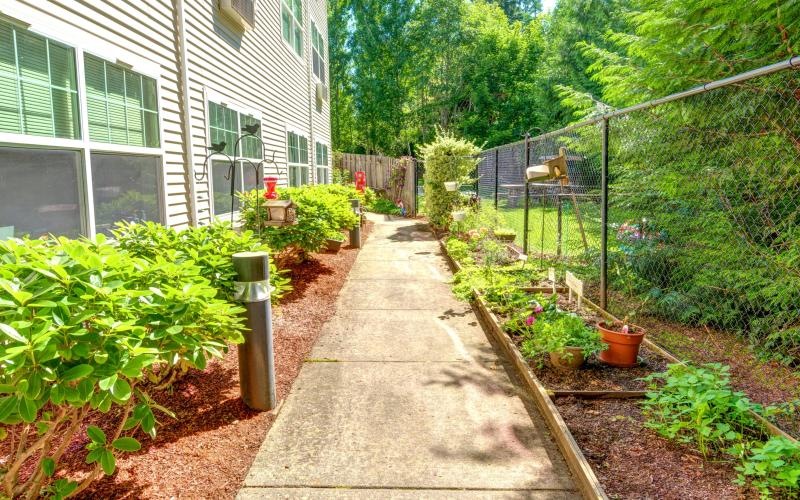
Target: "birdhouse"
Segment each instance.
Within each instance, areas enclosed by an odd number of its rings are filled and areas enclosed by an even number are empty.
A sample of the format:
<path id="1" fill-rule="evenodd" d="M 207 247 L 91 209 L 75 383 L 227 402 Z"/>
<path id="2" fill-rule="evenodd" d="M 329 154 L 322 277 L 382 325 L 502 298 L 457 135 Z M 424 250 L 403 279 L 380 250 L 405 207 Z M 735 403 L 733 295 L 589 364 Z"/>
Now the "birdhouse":
<path id="1" fill-rule="evenodd" d="M 560 148 L 559 155 L 554 158 L 545 161 L 544 164 L 531 166 L 526 169 L 526 175 L 528 182 L 543 181 L 558 179 L 562 179 L 562 181 L 567 178 L 567 161 L 565 148 Z"/>
<path id="2" fill-rule="evenodd" d="M 297 224 L 296 215 L 296 205 L 290 200 L 266 200 L 263 206 L 267 209 L 268 220 L 264 221 L 264 225 L 269 226 L 287 226 Z"/>

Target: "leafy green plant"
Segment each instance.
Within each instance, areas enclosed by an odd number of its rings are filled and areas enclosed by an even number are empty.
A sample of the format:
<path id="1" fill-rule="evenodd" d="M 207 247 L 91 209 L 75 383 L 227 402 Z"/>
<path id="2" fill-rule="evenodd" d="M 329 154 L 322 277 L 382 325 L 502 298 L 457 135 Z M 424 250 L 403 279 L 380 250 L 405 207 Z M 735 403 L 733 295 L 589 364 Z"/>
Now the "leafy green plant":
<path id="1" fill-rule="evenodd" d="M 60 497 L 77 494 L 104 473 L 114 473 L 117 455 L 140 448 L 133 435 L 140 428 L 152 437 L 156 432 L 156 411 L 170 415 L 147 394 L 155 388 L 146 381 L 152 376 L 167 373 L 178 367 L 204 368 L 209 358 L 222 356 L 229 343 L 242 342 L 243 322 L 240 308 L 216 297 L 218 292 L 193 262 L 176 263 L 158 255 L 152 260 L 135 256 L 99 235 L 95 241 L 61 238 L 44 240 L 14 239 L 0 242 L 0 397 L 0 434 L 14 451 L 0 470 L 0 494 L 12 498 L 46 495 Z M 68 453 L 77 453 L 72 445 L 90 412 L 105 413 L 104 428 L 88 427 L 87 463 L 94 464 L 88 476 L 78 482 L 55 478 L 59 462 Z M 32 464 L 32 473 L 20 474 L 25 464 Z"/>
<path id="2" fill-rule="evenodd" d="M 749 410 L 764 412 L 765 408 L 751 402 L 742 392 L 736 391 L 730 385 L 729 366 L 711 363 L 698 367 L 680 364 L 670 364 L 666 372 L 653 374 L 643 379 L 648 382 L 647 398 L 642 404 L 647 426 L 665 437 L 684 443 L 693 443 L 703 455 L 729 450 L 736 445 L 740 445 L 750 436 L 761 436 L 763 432 Z"/>
<path id="3" fill-rule="evenodd" d="M 232 261 L 232 255 L 239 252 L 258 251 L 270 252 L 270 248 L 256 237 L 252 231 L 235 232 L 228 222 L 217 222 L 204 226 L 189 228 L 178 231 L 153 222 L 137 223 L 124 223 L 118 223 L 113 235 L 122 247 L 135 256 L 153 260 L 159 257 L 177 263 L 191 262 L 200 267 L 201 275 L 210 281 L 219 291 L 219 297 L 229 299 L 233 296 L 236 275 Z M 284 271 L 279 270 L 272 258 L 270 264 L 270 283 L 273 288 L 271 298 L 274 304 L 291 289 L 290 280 Z"/>
<path id="4" fill-rule="evenodd" d="M 472 257 L 472 252 L 468 243 L 465 242 L 454 237 L 450 237 L 446 242 L 446 248 L 448 253 L 452 259 L 464 265 L 470 265 L 474 264 L 474 260 Z"/>
<path id="5" fill-rule="evenodd" d="M 367 208 L 369 211 L 380 214 L 397 215 L 401 215 L 401 210 L 395 203 L 388 199 L 384 198 L 378 198 L 369 206 Z"/>
<path id="6" fill-rule="evenodd" d="M 472 173 L 477 164 L 476 155 L 480 152 L 479 148 L 469 141 L 457 138 L 448 132 L 440 131 L 434 141 L 421 147 L 420 151 L 425 167 L 424 179 L 425 201 L 425 211 L 431 223 L 437 227 L 446 227 L 450 221 L 450 212 L 459 203 L 461 196 L 459 192 L 450 192 L 445 189 L 444 182 L 451 181 L 463 181 Z"/>
<path id="7" fill-rule="evenodd" d="M 524 339 L 520 349 L 523 355 L 530 359 L 540 358 L 541 355 L 549 353 L 558 353 L 568 357 L 565 347 L 580 347 L 585 357 L 595 354 L 606 348 L 598 331 L 585 323 L 583 319 L 573 313 L 558 311 L 552 311 L 539 317 L 529 316 L 533 321 L 527 319 L 525 323 L 530 323 L 529 329 L 523 331 Z"/>
<path id="8" fill-rule="evenodd" d="M 499 228 L 493 230 L 493 234 L 497 237 L 509 237 L 516 236 L 516 232 L 514 229 L 508 228 Z"/>
<path id="9" fill-rule="evenodd" d="M 764 443 L 759 444 L 748 449 L 741 466 L 737 467 L 738 474 L 737 483 L 743 485 L 749 482 L 758 490 L 763 498 L 772 498 L 774 494 L 782 498 L 793 499 L 800 498 L 800 444 L 783 437 L 773 437 Z"/>

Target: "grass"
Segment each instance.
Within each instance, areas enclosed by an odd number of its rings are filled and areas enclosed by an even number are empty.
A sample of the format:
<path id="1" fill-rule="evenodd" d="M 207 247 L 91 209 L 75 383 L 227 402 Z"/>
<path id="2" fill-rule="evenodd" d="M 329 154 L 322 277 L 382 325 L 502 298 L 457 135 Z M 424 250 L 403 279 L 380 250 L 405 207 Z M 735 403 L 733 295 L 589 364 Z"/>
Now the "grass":
<path id="1" fill-rule="evenodd" d="M 532 205 L 529 211 L 529 253 L 536 254 L 543 252 L 552 255 L 557 255 L 558 239 L 558 210 L 553 207 L 543 207 L 539 205 Z M 562 207 L 561 227 L 562 231 L 562 241 L 561 245 L 562 255 L 569 256 L 574 256 L 585 252 L 577 216 L 571 204 L 565 202 Z M 585 236 L 589 249 L 599 249 L 600 241 L 600 218 L 595 216 L 596 208 L 582 204 L 580 208 Z M 516 244 L 522 247 L 524 231 L 524 208 L 520 207 L 508 208 L 501 203 L 498 208 L 505 220 L 507 227 L 517 232 Z"/>

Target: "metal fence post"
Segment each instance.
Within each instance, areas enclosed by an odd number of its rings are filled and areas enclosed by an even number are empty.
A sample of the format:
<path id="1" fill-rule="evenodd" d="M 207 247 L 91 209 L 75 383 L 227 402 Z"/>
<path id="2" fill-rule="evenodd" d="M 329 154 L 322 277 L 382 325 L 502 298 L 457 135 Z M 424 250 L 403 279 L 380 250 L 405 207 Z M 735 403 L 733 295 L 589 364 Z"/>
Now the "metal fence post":
<path id="1" fill-rule="evenodd" d="M 494 195 L 494 207 L 496 211 L 498 208 L 498 203 L 499 197 L 498 199 L 499 183 L 499 147 L 495 149 L 495 172 Z"/>
<path id="2" fill-rule="evenodd" d="M 557 258 L 560 258 L 562 254 L 562 216 L 563 218 L 562 209 L 563 201 L 560 193 L 556 193 L 557 207 L 557 224 L 556 247 L 556 254 Z"/>
<path id="3" fill-rule="evenodd" d="M 530 133 L 525 133 L 525 164 L 523 169 L 522 169 L 525 186 L 524 191 L 525 200 L 524 201 L 524 224 L 523 247 L 523 253 L 527 255 L 529 248 L 529 216 L 530 194 L 530 190 L 529 183 L 525 177 L 525 172 L 530 162 Z"/>
<path id="4" fill-rule="evenodd" d="M 602 123 L 602 148 L 601 171 L 601 243 L 600 266 L 600 307 L 607 311 L 607 293 L 608 285 L 607 281 L 608 261 L 608 172 L 609 154 L 608 150 L 609 132 L 609 119 L 604 119 Z"/>
<path id="5" fill-rule="evenodd" d="M 243 400 L 251 408 L 261 410 L 272 410 L 277 406 L 274 360 L 269 275 L 269 255 L 265 252 L 243 252 L 232 255 L 233 266 L 237 273 L 234 298 L 236 302 L 241 302 L 246 310 L 245 314 L 247 331 L 244 335 L 245 341 L 238 346 L 240 389 Z"/>

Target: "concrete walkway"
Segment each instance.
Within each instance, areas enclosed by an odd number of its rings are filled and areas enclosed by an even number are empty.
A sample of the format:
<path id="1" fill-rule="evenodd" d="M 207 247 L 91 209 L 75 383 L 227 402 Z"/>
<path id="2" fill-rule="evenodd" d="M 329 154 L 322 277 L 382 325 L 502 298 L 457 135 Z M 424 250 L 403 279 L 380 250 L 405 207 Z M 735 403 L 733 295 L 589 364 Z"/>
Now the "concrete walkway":
<path id="1" fill-rule="evenodd" d="M 326 325 L 321 338 L 301 372 L 257 455 L 238 498 L 514 498 L 557 499 L 579 497 L 566 465 L 533 405 L 512 380 L 469 306 L 454 299 L 447 283 L 451 277 L 436 241 L 425 225 L 409 220 L 371 216 L 376 225 L 354 265 L 339 298 L 335 317 Z"/>

